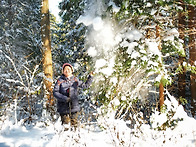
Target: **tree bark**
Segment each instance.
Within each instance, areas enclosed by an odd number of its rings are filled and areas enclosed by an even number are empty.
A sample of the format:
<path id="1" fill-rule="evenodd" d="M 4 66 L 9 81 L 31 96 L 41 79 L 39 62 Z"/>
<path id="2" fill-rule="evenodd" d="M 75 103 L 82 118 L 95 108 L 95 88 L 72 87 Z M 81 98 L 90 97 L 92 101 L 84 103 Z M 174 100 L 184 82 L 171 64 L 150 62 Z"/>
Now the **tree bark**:
<path id="1" fill-rule="evenodd" d="M 47 104 L 52 105 L 53 105 L 53 98 L 52 89 L 53 77 L 52 60 L 51 47 L 50 30 L 50 26 L 49 9 L 49 5 L 48 0 L 43 0 L 42 2 L 41 15 L 42 13 L 41 22 L 41 26 L 42 44 L 42 55 L 43 69 L 45 77 L 44 78 L 44 82 L 46 93 L 45 95 L 47 98 L 48 99 Z"/>
<path id="2" fill-rule="evenodd" d="M 183 10 L 181 13 L 180 11 L 178 16 L 179 18 L 178 29 L 180 36 L 179 34 L 180 39 L 184 40 L 185 42 L 185 31 L 186 23 L 185 18 L 186 20 L 185 13 L 185 5 L 183 1 L 182 0 L 181 6 L 183 9 Z M 184 97 L 186 97 L 185 92 L 185 88 L 186 84 L 185 79 L 185 69 L 183 68 L 183 72 L 178 75 L 178 97 L 186 98 Z M 185 60 L 185 57 L 181 57 L 180 55 L 178 62 L 179 60 L 179 64 L 183 67 L 183 66 L 182 65 Z M 184 43 L 184 47 L 185 49 L 185 45 Z"/>
<path id="3" fill-rule="evenodd" d="M 159 86 L 159 103 L 160 111 L 164 103 L 164 87 L 161 79 Z M 157 24 L 156 29 L 156 38 L 160 38 L 160 28 Z M 162 49 L 161 46 L 161 42 L 160 42 L 158 47 L 160 51 Z"/>
<path id="4" fill-rule="evenodd" d="M 190 5 L 188 7 L 188 13 L 189 19 L 188 23 L 189 31 L 189 56 L 190 54 L 189 60 L 189 64 L 193 66 L 194 65 L 195 67 L 196 57 L 196 40 L 195 42 L 196 38 L 196 6 Z M 194 117 L 196 109 L 196 74 L 195 74 L 191 72 L 190 78 L 191 82 L 190 86 L 191 92 L 191 99 L 192 111 L 191 111 Z"/>

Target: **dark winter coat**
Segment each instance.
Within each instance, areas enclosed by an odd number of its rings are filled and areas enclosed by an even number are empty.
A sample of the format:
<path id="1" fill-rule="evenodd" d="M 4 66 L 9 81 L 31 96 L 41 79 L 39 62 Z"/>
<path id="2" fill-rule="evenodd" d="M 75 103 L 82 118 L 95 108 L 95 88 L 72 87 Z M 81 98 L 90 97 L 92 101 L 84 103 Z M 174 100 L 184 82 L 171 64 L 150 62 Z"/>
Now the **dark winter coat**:
<path id="1" fill-rule="evenodd" d="M 92 82 L 92 76 L 89 75 L 89 76 L 86 82 L 85 83 L 74 76 L 70 77 L 69 79 L 63 75 L 61 75 L 59 79 L 57 81 L 54 87 L 53 92 L 54 97 L 57 99 L 57 111 L 61 114 L 69 114 L 71 109 L 71 113 L 77 112 L 80 111 L 80 108 L 78 100 L 78 87 L 84 88 L 88 88 Z M 70 97 L 70 101 L 69 99 Z"/>

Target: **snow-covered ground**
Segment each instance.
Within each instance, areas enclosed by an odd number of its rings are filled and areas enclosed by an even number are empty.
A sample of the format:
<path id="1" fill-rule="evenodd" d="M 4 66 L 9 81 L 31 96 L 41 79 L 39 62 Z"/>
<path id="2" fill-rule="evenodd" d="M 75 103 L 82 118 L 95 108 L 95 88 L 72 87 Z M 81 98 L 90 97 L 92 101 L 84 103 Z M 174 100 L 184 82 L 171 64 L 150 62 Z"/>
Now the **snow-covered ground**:
<path id="1" fill-rule="evenodd" d="M 176 147 L 196 147 L 196 120 L 188 116 L 184 111 L 182 106 L 177 104 L 176 101 L 173 99 L 164 101 L 165 102 L 169 111 L 169 106 L 172 106 L 172 111 L 174 114 L 169 120 L 165 117 L 168 116 L 169 112 L 158 113 L 158 112 L 153 113 L 151 117 L 152 122 L 151 125 L 143 123 L 139 119 L 137 123 L 136 121 L 135 127 L 131 129 L 129 126 L 131 122 L 126 122 L 122 120 L 113 119 L 113 115 L 103 117 L 98 120 L 98 124 L 88 125 L 81 124 L 80 129 L 75 131 L 67 130 L 69 131 L 63 131 L 65 126 L 62 126 L 59 118 L 55 123 L 49 122 L 46 123 L 42 122 L 37 122 L 33 128 L 29 129 L 17 123 L 17 125 L 13 125 L 13 121 L 7 119 L 3 122 L 0 122 L 1 131 L 0 132 L 0 147 L 67 147 L 71 147 L 75 146 L 80 147 L 86 146 L 87 147 L 96 147 L 100 146 L 109 147 L 115 147 L 119 146 L 128 147 L 141 147 L 145 146 L 158 147 L 164 146 L 169 147 L 171 146 Z M 169 122 L 171 127 L 167 127 L 159 132 L 156 128 L 166 122 Z M 179 120 L 177 123 L 171 120 Z M 175 128 L 171 122 L 176 124 Z"/>
<path id="2" fill-rule="evenodd" d="M 11 122 L 6 121 L 3 126 L 1 130 L 0 139 L 0 147 L 54 147 L 83 146 L 87 146 L 91 147 L 92 146 L 97 147 L 101 145 L 106 146 L 113 146 L 112 144 L 112 140 L 111 135 L 106 132 L 107 131 L 96 130 L 92 131 L 89 127 L 81 128 L 79 129 L 81 130 L 71 131 L 71 129 L 67 130 L 69 131 L 63 131 L 65 127 L 60 124 L 60 120 L 58 120 L 55 124 L 51 124 L 47 127 L 43 127 L 45 123 L 39 123 L 34 127 L 31 129 L 26 129 L 26 127 L 17 125 L 12 125 Z"/>

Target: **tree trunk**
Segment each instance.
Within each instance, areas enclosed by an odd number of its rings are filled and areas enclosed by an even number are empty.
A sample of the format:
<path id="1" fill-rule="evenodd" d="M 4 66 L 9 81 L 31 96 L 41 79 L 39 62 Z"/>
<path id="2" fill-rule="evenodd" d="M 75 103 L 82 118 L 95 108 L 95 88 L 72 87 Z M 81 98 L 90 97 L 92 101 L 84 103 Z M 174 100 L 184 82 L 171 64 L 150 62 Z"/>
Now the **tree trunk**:
<path id="1" fill-rule="evenodd" d="M 52 62 L 51 47 L 50 30 L 50 26 L 49 11 L 49 7 L 48 0 L 43 0 L 42 2 L 41 15 L 42 13 L 41 21 L 41 25 L 42 43 L 42 55 L 43 69 L 45 77 L 44 76 L 44 81 L 46 96 L 48 100 L 47 104 L 52 105 L 53 105 L 52 85 L 53 81 L 53 75 Z"/>
<path id="2" fill-rule="evenodd" d="M 159 103 L 160 111 L 164 103 L 164 87 L 161 79 L 159 87 Z M 157 24 L 156 29 L 156 38 L 160 38 L 160 28 Z M 161 42 L 160 42 L 158 47 L 159 49 L 160 51 L 161 49 Z"/>
<path id="3" fill-rule="evenodd" d="M 179 34 L 180 39 L 184 40 L 185 42 L 185 31 L 186 23 L 185 18 L 186 20 L 185 13 L 185 5 L 183 1 L 181 5 L 183 9 L 183 11 L 181 12 L 179 12 L 179 18 L 178 29 L 180 36 Z M 185 79 L 185 70 L 183 67 L 183 72 L 178 75 L 178 97 L 186 98 L 185 97 L 185 88 L 186 84 Z M 179 59 L 179 63 L 182 67 L 182 63 L 185 61 L 185 57 L 181 57 L 180 55 Z M 185 49 L 185 45 L 184 43 L 184 47 Z"/>
<path id="4" fill-rule="evenodd" d="M 159 86 L 159 97 L 160 109 L 160 111 L 164 103 L 164 87 L 162 83 L 162 81 Z"/>
<path id="5" fill-rule="evenodd" d="M 195 7 L 191 5 L 188 6 L 189 23 L 188 21 L 189 31 L 189 56 L 190 54 L 189 61 L 190 65 L 195 66 L 196 58 L 196 40 L 195 42 L 196 38 L 196 7 Z M 191 111 L 194 117 L 196 109 L 196 74 L 192 73 L 191 72 L 190 78 L 191 82 L 190 86 L 191 92 L 191 99 L 192 111 Z"/>
<path id="6" fill-rule="evenodd" d="M 10 0 L 8 0 L 9 10 L 8 9 L 8 14 L 9 18 L 8 16 L 9 23 L 9 27 L 11 27 L 13 18 L 12 5 L 12 1 Z"/>

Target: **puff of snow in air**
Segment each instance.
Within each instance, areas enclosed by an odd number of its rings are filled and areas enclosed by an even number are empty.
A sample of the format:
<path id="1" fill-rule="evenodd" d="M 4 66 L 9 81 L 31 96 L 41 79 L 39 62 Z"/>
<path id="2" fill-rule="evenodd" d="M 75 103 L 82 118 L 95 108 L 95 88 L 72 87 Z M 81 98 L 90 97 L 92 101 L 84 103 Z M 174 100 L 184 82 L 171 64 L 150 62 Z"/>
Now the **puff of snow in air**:
<path id="1" fill-rule="evenodd" d="M 107 61 L 104 59 L 98 59 L 95 64 L 96 69 L 98 69 L 106 65 Z"/>
<path id="2" fill-rule="evenodd" d="M 97 55 L 97 49 L 96 51 L 95 47 L 89 47 L 87 51 L 87 52 L 89 56 L 94 57 Z"/>
<path id="3" fill-rule="evenodd" d="M 102 29 L 104 24 L 101 18 L 102 17 L 97 17 L 95 18 L 94 18 L 92 22 L 94 30 L 98 31 Z"/>
<path id="4" fill-rule="evenodd" d="M 109 4 L 110 5 L 112 6 L 113 10 L 113 12 L 117 13 L 120 9 L 120 7 L 117 7 L 114 2 L 110 1 Z"/>
<path id="5" fill-rule="evenodd" d="M 84 16 L 82 15 L 81 15 L 76 22 L 76 24 L 82 23 L 86 26 L 88 26 L 92 24 L 93 17 L 89 15 Z"/>

